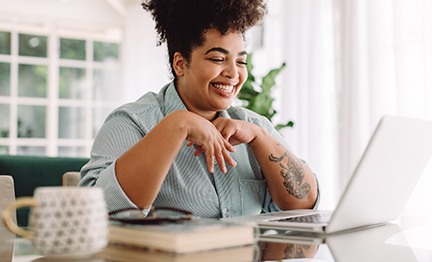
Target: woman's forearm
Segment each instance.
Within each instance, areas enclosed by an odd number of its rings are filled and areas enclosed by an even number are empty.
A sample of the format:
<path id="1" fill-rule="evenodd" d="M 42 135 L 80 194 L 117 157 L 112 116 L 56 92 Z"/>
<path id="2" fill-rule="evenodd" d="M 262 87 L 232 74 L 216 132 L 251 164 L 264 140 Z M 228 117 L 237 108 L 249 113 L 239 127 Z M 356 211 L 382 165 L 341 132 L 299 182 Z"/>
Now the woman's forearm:
<path id="1" fill-rule="evenodd" d="M 309 166 L 280 144 L 263 129 L 250 144 L 249 144 L 254 152 L 256 158 L 260 165 L 266 180 L 268 188 L 274 202 L 282 209 L 287 210 L 291 209 L 310 208 L 314 206 L 317 196 L 317 184 L 314 175 Z"/>

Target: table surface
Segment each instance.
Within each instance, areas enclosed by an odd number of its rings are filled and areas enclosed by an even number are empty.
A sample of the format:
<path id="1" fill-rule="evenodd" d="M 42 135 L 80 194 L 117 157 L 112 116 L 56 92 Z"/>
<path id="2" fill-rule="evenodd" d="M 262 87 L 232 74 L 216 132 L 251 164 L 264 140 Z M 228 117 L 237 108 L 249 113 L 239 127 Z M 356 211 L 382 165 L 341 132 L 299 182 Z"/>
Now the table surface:
<path id="1" fill-rule="evenodd" d="M 324 237 L 307 235 L 290 232 L 279 232 L 274 236 L 275 231 L 263 231 L 264 235 L 254 246 L 234 248 L 216 253 L 212 252 L 204 252 L 188 257 L 164 256 L 165 261 L 190 261 L 194 258 L 198 261 L 217 261 L 223 257 L 223 261 L 282 261 L 286 260 L 309 261 L 403 261 L 432 261 L 432 242 L 429 238 L 432 234 L 432 211 L 420 212 L 406 212 L 396 220 L 381 226 L 359 230 L 339 233 Z M 0 261 L 27 262 L 31 261 L 35 262 L 52 261 L 37 254 L 33 249 L 29 240 L 18 238 L 7 232 L 4 228 L 0 228 Z M 155 254 L 148 251 L 127 249 L 120 247 L 123 253 L 118 259 L 107 259 L 103 252 L 87 258 L 81 258 L 77 261 L 93 262 L 98 261 L 137 261 L 140 257 L 143 262 L 146 256 L 149 260 L 144 261 L 161 261 L 153 255 L 153 260 L 148 258 L 148 254 Z M 156 254 L 161 255 L 159 251 Z"/>

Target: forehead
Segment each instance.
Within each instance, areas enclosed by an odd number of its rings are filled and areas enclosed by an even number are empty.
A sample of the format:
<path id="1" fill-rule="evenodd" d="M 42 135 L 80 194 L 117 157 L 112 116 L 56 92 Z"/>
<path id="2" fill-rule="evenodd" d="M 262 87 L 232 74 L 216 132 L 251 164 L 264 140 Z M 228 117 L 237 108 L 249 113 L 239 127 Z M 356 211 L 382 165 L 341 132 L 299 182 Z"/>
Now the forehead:
<path id="1" fill-rule="evenodd" d="M 209 29 L 204 35 L 205 40 L 202 46 L 196 48 L 204 52 L 210 49 L 216 47 L 220 47 L 227 50 L 227 51 L 235 53 L 239 53 L 245 50 L 245 44 L 243 36 L 240 32 L 231 31 L 223 35 L 219 31 L 215 29 Z"/>

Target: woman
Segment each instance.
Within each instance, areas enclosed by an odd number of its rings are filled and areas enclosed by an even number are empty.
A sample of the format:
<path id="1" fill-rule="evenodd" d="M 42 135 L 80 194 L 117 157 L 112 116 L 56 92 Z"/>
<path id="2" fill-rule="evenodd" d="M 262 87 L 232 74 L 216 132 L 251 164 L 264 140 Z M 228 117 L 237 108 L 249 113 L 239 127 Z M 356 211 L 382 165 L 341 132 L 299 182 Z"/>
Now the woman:
<path id="1" fill-rule="evenodd" d="M 109 116 L 96 137 L 89 162 L 83 167 L 81 185 L 104 187 L 109 211 L 132 207 L 141 208 L 146 213 L 151 206 L 168 206 L 190 211 L 196 216 L 218 218 L 300 208 L 313 208 L 317 203 L 318 189 L 314 174 L 306 164 L 289 151 L 287 144 L 267 119 L 248 110 L 231 106 L 247 77 L 244 34 L 247 29 L 262 21 L 267 9 L 263 0 L 230 0 L 184 0 L 180 1 L 150 0 L 142 2 L 144 9 L 152 13 L 161 44 L 166 41 L 173 80 L 161 89 L 159 94 L 148 93 L 133 103 L 127 104 L 117 109 Z"/>

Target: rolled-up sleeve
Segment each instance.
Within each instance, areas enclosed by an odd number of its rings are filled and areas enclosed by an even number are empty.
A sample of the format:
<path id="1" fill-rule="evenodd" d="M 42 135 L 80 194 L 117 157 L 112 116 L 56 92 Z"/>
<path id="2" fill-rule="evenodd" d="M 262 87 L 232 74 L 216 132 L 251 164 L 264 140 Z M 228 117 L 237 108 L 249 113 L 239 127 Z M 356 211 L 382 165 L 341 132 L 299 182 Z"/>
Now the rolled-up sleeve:
<path id="1" fill-rule="evenodd" d="M 105 199 L 106 203 L 108 203 L 107 207 L 109 212 L 130 207 L 137 208 L 137 206 L 130 200 L 121 187 L 116 177 L 115 170 L 115 162 L 114 162 L 106 168 L 100 173 L 96 176 L 91 173 L 87 173 L 80 182 L 80 186 L 96 186 L 102 188 L 104 191 Z M 85 169 L 82 170 L 85 172 Z"/>

